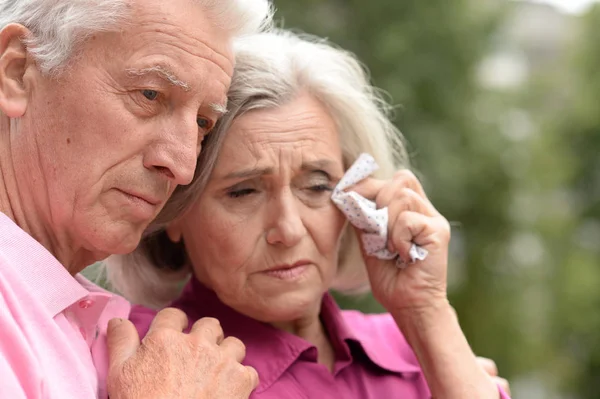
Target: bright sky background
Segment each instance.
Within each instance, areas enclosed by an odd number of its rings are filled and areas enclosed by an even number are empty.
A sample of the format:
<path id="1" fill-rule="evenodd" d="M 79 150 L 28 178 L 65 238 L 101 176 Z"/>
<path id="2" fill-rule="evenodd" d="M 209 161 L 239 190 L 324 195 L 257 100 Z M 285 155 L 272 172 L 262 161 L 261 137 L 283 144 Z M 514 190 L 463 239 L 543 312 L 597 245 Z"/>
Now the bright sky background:
<path id="1" fill-rule="evenodd" d="M 529 0 L 531 1 L 535 1 L 537 2 L 551 4 L 562 10 L 572 13 L 580 13 L 585 11 L 591 5 L 596 2 L 600 1 L 600 0 Z"/>

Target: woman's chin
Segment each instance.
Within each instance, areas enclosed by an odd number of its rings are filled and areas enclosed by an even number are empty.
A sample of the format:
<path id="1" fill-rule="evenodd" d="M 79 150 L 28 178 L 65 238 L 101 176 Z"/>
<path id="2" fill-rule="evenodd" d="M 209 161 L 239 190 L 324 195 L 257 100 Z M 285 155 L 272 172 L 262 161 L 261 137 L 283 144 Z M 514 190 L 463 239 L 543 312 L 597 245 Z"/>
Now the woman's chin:
<path id="1" fill-rule="evenodd" d="M 261 308 L 249 309 L 244 313 L 250 317 L 260 321 L 272 324 L 289 322 L 309 317 L 318 317 L 323 293 L 314 290 L 306 291 L 286 292 L 276 296 L 270 296 L 259 302 L 262 304 Z"/>

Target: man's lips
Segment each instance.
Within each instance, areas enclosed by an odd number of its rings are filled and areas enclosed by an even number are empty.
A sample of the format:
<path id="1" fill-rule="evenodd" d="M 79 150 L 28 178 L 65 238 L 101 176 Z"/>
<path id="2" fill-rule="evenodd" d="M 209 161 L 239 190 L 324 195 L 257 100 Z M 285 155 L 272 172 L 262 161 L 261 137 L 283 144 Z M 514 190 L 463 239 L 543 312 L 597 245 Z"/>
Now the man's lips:
<path id="1" fill-rule="evenodd" d="M 163 201 L 157 197 L 152 195 L 138 192 L 132 190 L 128 190 L 116 189 L 120 192 L 128 196 L 145 202 L 153 206 L 160 205 Z"/>

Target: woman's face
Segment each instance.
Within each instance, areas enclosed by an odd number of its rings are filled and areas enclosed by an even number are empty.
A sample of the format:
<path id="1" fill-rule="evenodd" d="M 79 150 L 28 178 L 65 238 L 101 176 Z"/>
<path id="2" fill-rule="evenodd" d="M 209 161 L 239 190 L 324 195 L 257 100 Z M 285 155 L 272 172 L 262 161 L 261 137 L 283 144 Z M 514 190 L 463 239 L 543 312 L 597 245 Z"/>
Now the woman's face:
<path id="1" fill-rule="evenodd" d="M 330 286 L 336 273 L 339 242 L 346 221 L 330 199 L 332 190 L 344 173 L 339 135 L 334 122 L 320 103 L 307 95 L 303 95 L 279 108 L 252 111 L 238 118 L 230 128 L 207 188 L 189 213 L 168 228 L 172 240 L 183 238 L 197 279 L 213 289 L 225 304 L 250 317 L 266 322 L 280 322 L 291 321 L 319 311 L 321 297 Z"/>

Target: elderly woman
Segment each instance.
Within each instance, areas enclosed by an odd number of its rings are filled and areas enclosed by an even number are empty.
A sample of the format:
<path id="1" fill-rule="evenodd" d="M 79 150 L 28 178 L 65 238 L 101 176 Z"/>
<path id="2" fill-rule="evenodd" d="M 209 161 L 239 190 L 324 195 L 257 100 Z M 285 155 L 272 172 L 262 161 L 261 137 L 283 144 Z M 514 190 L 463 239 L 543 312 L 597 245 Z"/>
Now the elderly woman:
<path id="1" fill-rule="evenodd" d="M 254 387 L 256 372 L 239 364 L 245 350 L 239 340 L 222 339 L 222 329 L 212 320 L 198 321 L 198 332 L 182 333 L 186 318 L 177 310 L 163 311 L 154 322 L 150 336 L 141 346 L 133 325 L 126 320 L 115 319 L 108 330 L 108 342 L 112 357 L 108 379 L 107 322 L 114 317 L 127 318 L 130 306 L 126 301 L 100 289 L 77 275 L 85 266 L 114 253 L 126 253 L 136 248 L 143 232 L 159 212 L 177 186 L 192 181 L 201 140 L 209 132 L 222 111 L 233 71 L 232 38 L 257 31 L 270 14 L 268 0 L 51 0 L 0 0 L 0 398 L 70 398 L 87 399 L 107 397 L 107 385 L 111 398 L 192 398 L 222 393 L 222 397 L 246 397 Z"/>
<path id="2" fill-rule="evenodd" d="M 148 236 L 134 255 L 109 259 L 109 276 L 118 290 L 139 303 L 157 307 L 177 293 L 178 278 L 191 271 L 193 277 L 173 306 L 185 311 L 191 321 L 206 317 L 219 318 L 225 334 L 239 337 L 248 348 L 244 363 L 257 369 L 261 381 L 252 398 L 342 397 L 347 398 L 492 398 L 507 397 L 483 371 L 469 347 L 446 296 L 447 255 L 450 233 L 448 223 L 431 205 L 416 178 L 405 169 L 393 174 L 396 168 L 408 165 L 400 136 L 384 112 L 385 105 L 368 82 L 363 70 L 352 55 L 323 43 L 282 32 L 255 35 L 237 43 L 236 68 L 229 96 L 229 111 L 219 123 L 216 131 L 226 131 L 216 161 L 200 155 L 200 163 L 206 165 L 196 187 L 173 197 L 165 212 L 178 212 L 192 205 L 164 230 Z M 412 242 L 429 251 L 426 259 L 400 270 L 396 260 L 382 260 L 360 253 L 357 234 L 331 200 L 332 190 L 361 152 L 371 153 L 380 166 L 377 177 L 365 180 L 351 189 L 389 209 L 388 247 L 407 263 Z M 332 289 L 349 292 L 364 291 L 369 285 L 376 299 L 390 312 L 382 315 L 367 315 L 354 311 L 341 311 L 328 291 Z M 138 305 L 129 316 L 143 336 L 156 312 Z M 148 269 L 156 272 L 152 282 Z"/>

